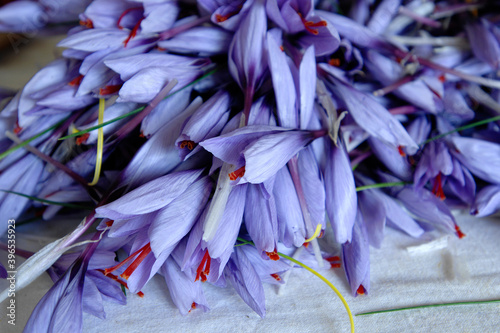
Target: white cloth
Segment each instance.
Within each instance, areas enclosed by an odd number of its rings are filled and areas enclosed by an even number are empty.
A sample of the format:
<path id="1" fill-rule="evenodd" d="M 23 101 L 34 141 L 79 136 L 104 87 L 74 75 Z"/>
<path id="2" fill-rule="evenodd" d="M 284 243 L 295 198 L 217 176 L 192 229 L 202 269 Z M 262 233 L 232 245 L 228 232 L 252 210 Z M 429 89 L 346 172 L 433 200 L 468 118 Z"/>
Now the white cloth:
<path id="1" fill-rule="evenodd" d="M 369 295 L 352 297 L 341 267 L 320 272 L 333 283 L 344 296 L 354 314 L 369 311 L 436 303 L 500 299 L 500 218 L 477 219 L 460 215 L 458 222 L 466 236 L 462 239 L 434 232 L 426 235 L 421 239 L 414 239 L 392 229 L 388 229 L 381 249 L 371 249 L 371 289 Z M 198 308 L 186 316 L 180 315 L 170 298 L 162 276 L 157 276 L 143 289 L 144 299 L 127 292 L 127 306 L 105 303 L 107 319 L 103 320 L 84 314 L 84 332 L 232 332 L 349 332 L 349 320 L 342 303 L 328 286 L 306 271 L 296 268 L 292 273 L 282 294 L 278 295 L 277 286 L 265 285 L 266 299 L 266 316 L 263 320 L 249 308 L 230 287 L 222 289 L 206 284 L 204 290 L 211 309 L 207 314 Z M 420 309 L 354 317 L 356 332 L 498 332 L 500 328 L 500 303 L 468 305 Z M 53 283 L 45 274 L 27 289 L 16 292 L 17 315 L 15 328 L 6 323 L 6 302 L 1 303 L 0 332 L 20 332 L 37 302 Z M 40 235 L 39 230 L 19 227 L 18 233 L 19 245 L 33 246 Z M 20 236 L 21 231 L 31 232 L 34 237 Z M 54 233 L 45 240 L 52 239 Z"/>

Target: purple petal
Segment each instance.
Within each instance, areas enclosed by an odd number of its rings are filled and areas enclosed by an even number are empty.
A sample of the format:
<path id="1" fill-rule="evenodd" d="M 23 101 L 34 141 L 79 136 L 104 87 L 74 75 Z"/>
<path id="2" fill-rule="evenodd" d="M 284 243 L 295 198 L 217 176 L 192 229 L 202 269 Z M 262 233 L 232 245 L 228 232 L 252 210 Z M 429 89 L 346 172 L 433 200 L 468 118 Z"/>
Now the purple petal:
<path id="1" fill-rule="evenodd" d="M 196 283 L 182 271 L 176 262 L 170 257 L 167 260 L 162 267 L 161 271 L 164 276 L 172 300 L 179 310 L 182 315 L 187 315 L 192 309 L 193 303 L 197 307 L 201 307 L 204 311 L 208 311 L 208 304 L 203 293 L 202 287 L 200 283 Z"/>
<path id="2" fill-rule="evenodd" d="M 413 141 L 399 121 L 392 115 L 380 104 L 372 97 L 360 91 L 349 85 L 338 80 L 335 80 L 337 89 L 345 102 L 350 113 L 356 122 L 365 130 L 373 136 L 397 149 L 400 147 L 406 147 L 409 154 L 413 154 L 418 149 L 418 145 Z"/>
<path id="3" fill-rule="evenodd" d="M 412 175 L 412 169 L 406 158 L 403 156 L 396 150 L 374 137 L 370 137 L 368 141 L 373 152 L 382 163 L 393 173 L 398 177 L 405 180 L 410 180 Z"/>
<path id="4" fill-rule="evenodd" d="M 273 252 L 277 246 L 278 232 L 276 207 L 273 197 L 269 198 L 266 198 L 264 186 L 263 184 L 249 184 L 247 187 L 247 193 L 245 203 L 245 211 L 244 213 L 245 225 L 250 236 L 256 245 L 257 249 L 268 252 Z"/>
<path id="5" fill-rule="evenodd" d="M 500 186 L 496 185 L 488 186 L 477 193 L 476 198 L 471 208 L 471 214 L 475 215 L 478 217 L 482 217 L 490 215 L 494 213 L 500 209 Z"/>
<path id="6" fill-rule="evenodd" d="M 227 52 L 233 36 L 225 30 L 215 27 L 196 27 L 184 32 L 183 32 L 168 40 L 159 42 L 157 46 L 167 49 L 172 52 L 187 53 L 195 53 L 204 56 L 209 56 L 228 53 Z"/>
<path id="7" fill-rule="evenodd" d="M 279 238 L 281 242 L 283 242 L 286 247 L 290 247 L 294 246 L 299 247 L 304 243 L 305 237 L 305 228 L 299 201 L 293 182 L 287 167 L 283 167 L 277 172 L 273 192 L 275 198 L 277 215 Z"/>
<path id="8" fill-rule="evenodd" d="M 314 54 L 314 46 L 310 46 L 306 51 L 303 56 L 299 69 L 299 74 L 300 78 L 299 82 L 300 86 L 300 129 L 304 129 L 308 128 L 313 112 L 314 101 L 316 93 L 316 60 Z"/>
<path id="9" fill-rule="evenodd" d="M 500 170 L 500 144 L 490 142 L 472 138 L 455 136 L 449 138 L 450 142 L 454 145 L 455 149 L 450 150 L 453 155 L 474 174 L 480 178 L 495 184 L 500 184 L 500 173 L 497 171 Z"/>
<path id="10" fill-rule="evenodd" d="M 57 46 L 62 47 L 71 48 L 77 50 L 95 52 L 107 48 L 117 48 L 123 46 L 123 42 L 125 41 L 129 34 L 127 31 L 114 28 L 109 29 L 88 29 L 69 36 L 60 42 Z"/>
<path id="11" fill-rule="evenodd" d="M 225 269 L 225 275 L 240 296 L 257 314 L 263 318 L 265 315 L 265 297 L 262 283 L 257 273 L 252 265 L 241 249 L 236 248 L 235 252 L 231 256 L 231 258 Z"/>
<path id="12" fill-rule="evenodd" d="M 362 220 L 361 213 L 357 213 L 356 222 L 353 227 L 352 236 L 352 241 L 345 242 L 342 246 L 342 261 L 347 278 L 350 285 L 353 296 L 357 296 L 361 288 L 363 288 L 363 293 L 368 293 L 370 286 L 370 277 L 369 246 L 367 233 Z"/>
<path id="13" fill-rule="evenodd" d="M 307 131 L 288 131 L 280 133 L 267 135 L 257 140 L 244 149 L 243 153 L 245 161 L 245 174 L 241 177 L 241 181 L 252 183 L 261 183 L 273 176 L 280 169 L 294 156 L 314 139 L 313 135 Z"/>
<path id="14" fill-rule="evenodd" d="M 229 49 L 229 55 L 228 64 L 231 74 L 243 89 L 250 88 L 253 92 L 267 68 L 267 64 L 264 60 L 265 56 L 265 49 L 264 42 L 267 29 L 267 20 L 263 0 L 255 0 L 239 27 L 234 36 Z"/>
<path id="15" fill-rule="evenodd" d="M 272 33 L 267 33 L 268 59 L 269 67 L 271 74 L 276 100 L 278 120 L 281 126 L 287 128 L 298 128 L 298 118 L 296 106 L 296 93 L 293 79 L 286 55 L 280 48 Z"/>
<path id="16" fill-rule="evenodd" d="M 96 209 L 96 216 L 103 217 L 107 217 L 111 219 L 124 219 L 131 218 L 135 216 L 152 212 L 162 208 L 166 206 L 185 191 L 201 174 L 203 170 L 197 170 L 193 171 L 187 171 L 170 174 L 156 179 L 124 195 L 118 199 L 108 204 L 101 206 Z"/>
<path id="17" fill-rule="evenodd" d="M 204 208 L 210 194 L 212 186 L 208 178 L 205 177 L 191 184 L 191 186 L 167 206 L 158 212 L 148 231 L 152 251 L 157 257 L 164 251 L 178 242 L 187 234 L 198 218 Z"/>
<path id="18" fill-rule="evenodd" d="M 336 241 L 341 244 L 351 240 L 353 226 L 355 221 L 357 208 L 357 198 L 354 180 L 348 156 L 342 144 L 338 147 L 330 143 L 326 146 L 329 152 L 325 169 L 326 208 L 329 219 L 333 229 Z"/>

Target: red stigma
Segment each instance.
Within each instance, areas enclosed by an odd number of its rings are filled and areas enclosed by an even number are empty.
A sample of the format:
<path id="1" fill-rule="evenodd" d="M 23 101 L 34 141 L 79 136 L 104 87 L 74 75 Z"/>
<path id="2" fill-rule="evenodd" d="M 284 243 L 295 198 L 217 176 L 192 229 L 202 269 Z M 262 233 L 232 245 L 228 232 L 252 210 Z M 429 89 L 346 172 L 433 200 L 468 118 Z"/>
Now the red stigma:
<path id="1" fill-rule="evenodd" d="M 245 166 L 242 167 L 230 173 L 229 174 L 229 179 L 233 181 L 243 176 L 245 172 Z"/>
<path id="2" fill-rule="evenodd" d="M 459 239 L 461 239 L 465 237 L 466 235 L 463 233 L 458 225 L 455 225 L 455 227 L 456 233 Z"/>
<path id="3" fill-rule="evenodd" d="M 194 301 L 191 306 L 191 308 L 188 312 L 188 313 L 192 312 L 190 311 L 196 309 L 196 304 Z"/>
<path id="4" fill-rule="evenodd" d="M 127 283 L 124 281 L 120 279 L 116 275 L 109 273 L 106 274 L 105 270 L 99 269 L 97 269 L 97 270 L 113 280 L 117 281 L 119 284 L 123 286 L 127 289 L 129 289 Z M 140 298 L 144 297 L 144 293 L 141 291 L 140 290 L 137 294 Z"/>
<path id="5" fill-rule="evenodd" d="M 211 258 L 209 255 L 208 249 L 207 249 L 204 254 L 199 266 L 198 265 L 195 281 L 197 281 L 201 278 L 202 283 L 207 281 L 207 276 L 209 275 L 211 262 Z"/>
<path id="6" fill-rule="evenodd" d="M 193 150 L 196 146 L 197 144 L 193 141 L 189 140 L 185 140 L 181 142 L 180 142 L 179 146 L 181 149 L 188 148 L 189 150 Z"/>
<path id="7" fill-rule="evenodd" d="M 275 279 L 275 280 L 280 281 L 281 281 L 281 278 L 278 274 L 274 273 L 269 275 Z"/>
<path id="8" fill-rule="evenodd" d="M 216 22 L 219 23 L 226 21 L 230 16 L 226 16 L 218 14 L 216 14 L 215 17 Z"/>
<path id="9" fill-rule="evenodd" d="M 138 30 L 143 19 L 143 18 L 139 20 L 131 31 L 129 35 L 125 41 L 123 42 L 124 46 L 125 47 L 126 47 L 129 41 L 136 36 Z"/>
<path id="10" fill-rule="evenodd" d="M 318 29 L 313 29 L 311 28 L 323 27 L 327 26 L 327 22 L 323 20 L 322 20 L 318 22 L 306 21 L 308 20 L 304 19 L 300 13 L 298 13 L 304 26 L 307 31 L 315 35 L 318 35 L 319 33 Z"/>
<path id="11" fill-rule="evenodd" d="M 80 25 L 90 29 L 94 28 L 92 20 L 91 21 L 88 17 L 87 19 L 83 21 L 81 19 L 79 22 Z"/>
<path id="12" fill-rule="evenodd" d="M 76 77 L 68 83 L 68 85 L 73 86 L 79 86 L 84 76 L 83 75 L 79 75 Z"/>
<path id="13" fill-rule="evenodd" d="M 137 257 L 132 263 L 125 271 L 119 276 L 123 278 L 128 279 L 130 276 L 151 251 L 150 243 L 147 244 L 132 254 L 120 263 L 110 268 L 104 269 L 104 274 L 107 275 L 125 265 L 128 261 L 132 260 L 136 255 Z"/>
<path id="14" fill-rule="evenodd" d="M 333 58 L 328 61 L 328 64 L 335 67 L 339 67 L 341 63 L 340 59 L 336 58 Z"/>
<path id="15" fill-rule="evenodd" d="M 134 7 L 132 8 L 126 9 L 120 16 L 118 20 L 117 21 L 117 26 L 119 29 L 123 29 L 124 27 L 120 25 L 120 24 L 122 20 L 126 15 L 134 10 L 139 10 L 143 8 L 141 7 Z"/>
<path id="16" fill-rule="evenodd" d="M 108 85 L 103 88 L 100 88 L 99 91 L 99 95 L 103 96 L 104 95 L 114 94 L 120 90 L 122 86 L 122 84 L 118 84 L 120 85 Z"/>
<path id="17" fill-rule="evenodd" d="M 268 257 L 272 260 L 274 261 L 278 261 L 280 258 L 278 254 L 277 255 L 277 251 L 276 249 L 272 252 L 265 252 Z"/>
<path id="18" fill-rule="evenodd" d="M 125 271 L 119 276 L 127 280 L 130 276 L 137 268 L 151 251 L 150 243 L 147 243 L 141 250 L 140 254 Z"/>
<path id="19" fill-rule="evenodd" d="M 434 195 L 442 200 L 443 200 L 446 198 L 444 194 L 444 192 L 442 186 L 441 173 L 440 173 L 435 177 L 434 182 L 432 192 Z"/>
<path id="20" fill-rule="evenodd" d="M 90 133 L 86 133 L 76 138 L 76 145 L 81 145 L 81 144 L 86 142 L 90 135 Z"/>
<path id="21" fill-rule="evenodd" d="M 406 155 L 407 154 L 403 151 L 403 147 L 402 146 L 398 146 L 398 151 L 400 155 L 400 156 L 405 157 Z"/>
<path id="22" fill-rule="evenodd" d="M 361 285 L 360 285 L 356 292 L 359 295 L 364 295 L 366 291 L 365 292 L 365 288 Z"/>
<path id="23" fill-rule="evenodd" d="M 23 130 L 23 128 L 19 126 L 18 122 L 16 120 L 15 128 L 14 126 L 13 133 L 17 135 L 18 134 Z"/>
<path id="24" fill-rule="evenodd" d="M 341 266 L 340 260 L 341 262 L 341 260 L 339 256 L 332 256 L 324 259 L 327 260 L 330 264 L 332 269 L 333 268 L 340 268 Z"/>

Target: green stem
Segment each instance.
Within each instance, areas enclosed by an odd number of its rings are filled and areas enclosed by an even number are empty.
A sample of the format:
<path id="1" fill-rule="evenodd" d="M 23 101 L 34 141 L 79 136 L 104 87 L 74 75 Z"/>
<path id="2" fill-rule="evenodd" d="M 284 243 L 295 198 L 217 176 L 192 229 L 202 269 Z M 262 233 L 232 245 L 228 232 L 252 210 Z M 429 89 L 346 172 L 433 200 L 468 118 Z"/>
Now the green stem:
<path id="1" fill-rule="evenodd" d="M 90 132 L 98 129 L 125 118 L 138 113 L 145 109 L 146 106 L 142 106 L 130 112 L 120 116 L 112 119 L 103 123 L 74 133 L 60 138 L 57 140 L 62 140 L 74 137 L 77 137 Z M 190 83 L 178 90 L 166 96 L 165 99 L 169 98 L 177 93 L 190 86 L 195 84 L 209 76 L 213 75 L 218 69 L 214 69 L 196 80 Z"/>
<path id="2" fill-rule="evenodd" d="M 65 207 L 72 208 L 88 210 L 92 210 L 94 208 L 87 206 L 79 205 L 67 203 L 59 202 L 52 201 L 32 196 L 17 192 L 8 190 L 0 190 L 1 191 L 7 193 L 13 194 L 27 198 L 31 200 L 40 202 L 52 205 L 57 205 Z"/>
<path id="3" fill-rule="evenodd" d="M 30 138 L 7 150 L 1 154 L 0 155 L 0 160 L 4 158 L 10 154 L 18 149 L 23 147 L 27 145 L 31 142 L 49 132 L 55 129 L 65 122 L 67 118 L 63 120 L 62 120 L 54 125 L 41 132 Z"/>
<path id="4" fill-rule="evenodd" d="M 392 187 L 408 185 L 410 183 L 404 182 L 389 182 L 387 183 L 380 183 L 356 187 L 356 190 L 357 192 L 370 189 L 379 188 Z"/>
<path id="5" fill-rule="evenodd" d="M 422 146 L 432 141 L 439 139 L 448 135 L 454 133 L 471 128 L 472 128 L 496 121 L 500 121 L 500 116 L 497 116 L 473 123 L 459 127 L 455 129 L 439 135 L 430 138 L 419 145 Z"/>
<path id="6" fill-rule="evenodd" d="M 359 316 L 383 313 L 400 311 L 424 308 L 440 307 L 447 306 L 463 305 L 474 304 L 479 304 L 496 303 L 500 302 L 500 300 L 488 300 L 486 301 L 475 301 L 459 302 L 447 303 L 433 304 L 416 306 L 399 308 L 393 309 L 375 311 L 360 313 L 355 315 L 355 316 Z"/>

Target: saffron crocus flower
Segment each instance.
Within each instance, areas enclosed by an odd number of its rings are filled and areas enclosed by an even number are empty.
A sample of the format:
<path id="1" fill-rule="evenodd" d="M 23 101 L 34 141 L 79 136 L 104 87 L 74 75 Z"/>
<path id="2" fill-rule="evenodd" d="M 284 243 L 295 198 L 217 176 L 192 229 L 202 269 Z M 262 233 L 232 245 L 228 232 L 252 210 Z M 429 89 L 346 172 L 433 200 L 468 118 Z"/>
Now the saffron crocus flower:
<path id="1" fill-rule="evenodd" d="M 341 244 L 351 241 L 353 226 L 355 222 L 357 211 L 357 199 L 354 178 L 350 165 L 348 156 L 342 143 L 337 146 L 327 141 L 326 146 L 328 150 L 327 161 L 324 172 L 325 176 L 326 202 L 326 210 L 337 242 Z"/>
<path id="2" fill-rule="evenodd" d="M 325 131 L 312 131 L 286 130 L 282 128 L 273 126 L 256 126 L 254 125 L 241 128 L 229 133 L 201 142 L 200 145 L 220 159 L 237 167 L 239 171 L 234 173 L 234 180 L 241 178 L 238 183 L 248 182 L 253 183 L 260 183 L 273 176 L 282 167 L 296 154 L 317 137 L 325 135 Z"/>
<path id="3" fill-rule="evenodd" d="M 18 192 L 28 195 L 32 195 L 34 194 L 43 169 L 43 163 L 36 157 L 32 155 L 27 155 L 0 174 L 0 189 L 2 190 Z M 0 194 L 0 211 L 1 215 L 8 219 L 17 219 L 20 215 L 27 207 L 30 200 L 27 198 L 18 196 L 18 195 L 2 191 Z M 7 229 L 7 223 L 3 223 L 0 227 L 0 235 L 3 235 Z"/>
<path id="4" fill-rule="evenodd" d="M 182 159 L 185 160 L 200 150 L 198 143 L 208 138 L 213 137 L 219 134 L 226 123 L 229 117 L 230 96 L 227 92 L 221 91 L 215 94 L 195 111 L 184 126 L 179 137 L 175 143 L 179 148 L 179 153 Z"/>
<path id="5" fill-rule="evenodd" d="M 498 70 L 500 65 L 499 59 L 500 55 L 500 46 L 498 38 L 498 31 L 494 31 L 496 29 L 491 23 L 484 19 L 479 20 L 481 21 L 468 24 L 465 28 L 469 42 L 471 43 L 471 48 L 477 58 L 489 64 L 493 69 Z"/>
<path id="6" fill-rule="evenodd" d="M 498 171 L 500 168 L 500 144 L 498 144 L 478 139 L 455 136 L 449 138 L 450 142 L 454 148 L 450 150 L 453 155 L 469 170 L 478 177 L 495 184 L 500 184 L 500 175 Z"/>
<path id="7" fill-rule="evenodd" d="M 482 217 L 490 215 L 494 213 L 500 209 L 500 186 L 496 185 L 491 185 L 485 187 L 478 192 L 476 196 L 475 200 L 471 208 L 471 214 L 478 217 Z"/>
<path id="8" fill-rule="evenodd" d="M 368 293 L 370 288 L 370 278 L 369 246 L 367 232 L 363 222 L 361 213 L 357 211 L 356 218 L 356 222 L 353 227 L 352 235 L 352 239 L 342 244 L 342 262 L 346 275 L 348 281 L 350 285 L 353 296 Z"/>
<path id="9" fill-rule="evenodd" d="M 387 110 L 372 97 L 358 90 L 349 84 L 336 79 L 334 79 L 336 90 L 344 101 L 351 115 L 357 123 L 361 127 L 371 135 L 377 138 L 396 149 L 403 147 L 407 149 L 409 154 L 413 154 L 419 147 L 408 134 L 400 122 L 393 117 Z"/>
<path id="10" fill-rule="evenodd" d="M 263 0 L 254 0 L 252 4 L 234 35 L 233 40 L 229 48 L 228 63 L 230 73 L 245 93 L 245 118 L 248 119 L 248 115 L 256 89 L 260 86 L 265 72 L 267 68 L 267 63 L 265 60 L 265 51 L 264 38 L 267 27 L 267 20 Z"/>
<path id="11" fill-rule="evenodd" d="M 228 262 L 224 271 L 226 279 L 229 280 L 236 291 L 240 296 L 259 316 L 264 317 L 265 315 L 265 296 L 262 284 L 260 278 L 252 264 L 241 249 L 236 248 Z"/>
<path id="12" fill-rule="evenodd" d="M 160 268 L 177 244 L 190 230 L 195 223 L 204 208 L 212 186 L 206 176 L 200 179 L 201 171 L 187 171 L 167 175 L 154 180 L 130 192 L 118 199 L 106 205 L 101 206 L 96 209 L 97 216 L 106 217 L 115 220 L 110 231 L 111 237 L 119 229 L 126 229 L 119 235 L 136 235 L 130 251 L 131 255 L 121 264 L 106 271 L 111 272 L 125 263 L 129 260 L 134 259 L 122 276 L 128 280 L 128 285 L 131 291 L 138 292 Z M 186 209 L 186 205 L 191 205 L 190 209 Z M 129 205 L 132 201 L 136 205 Z"/>

